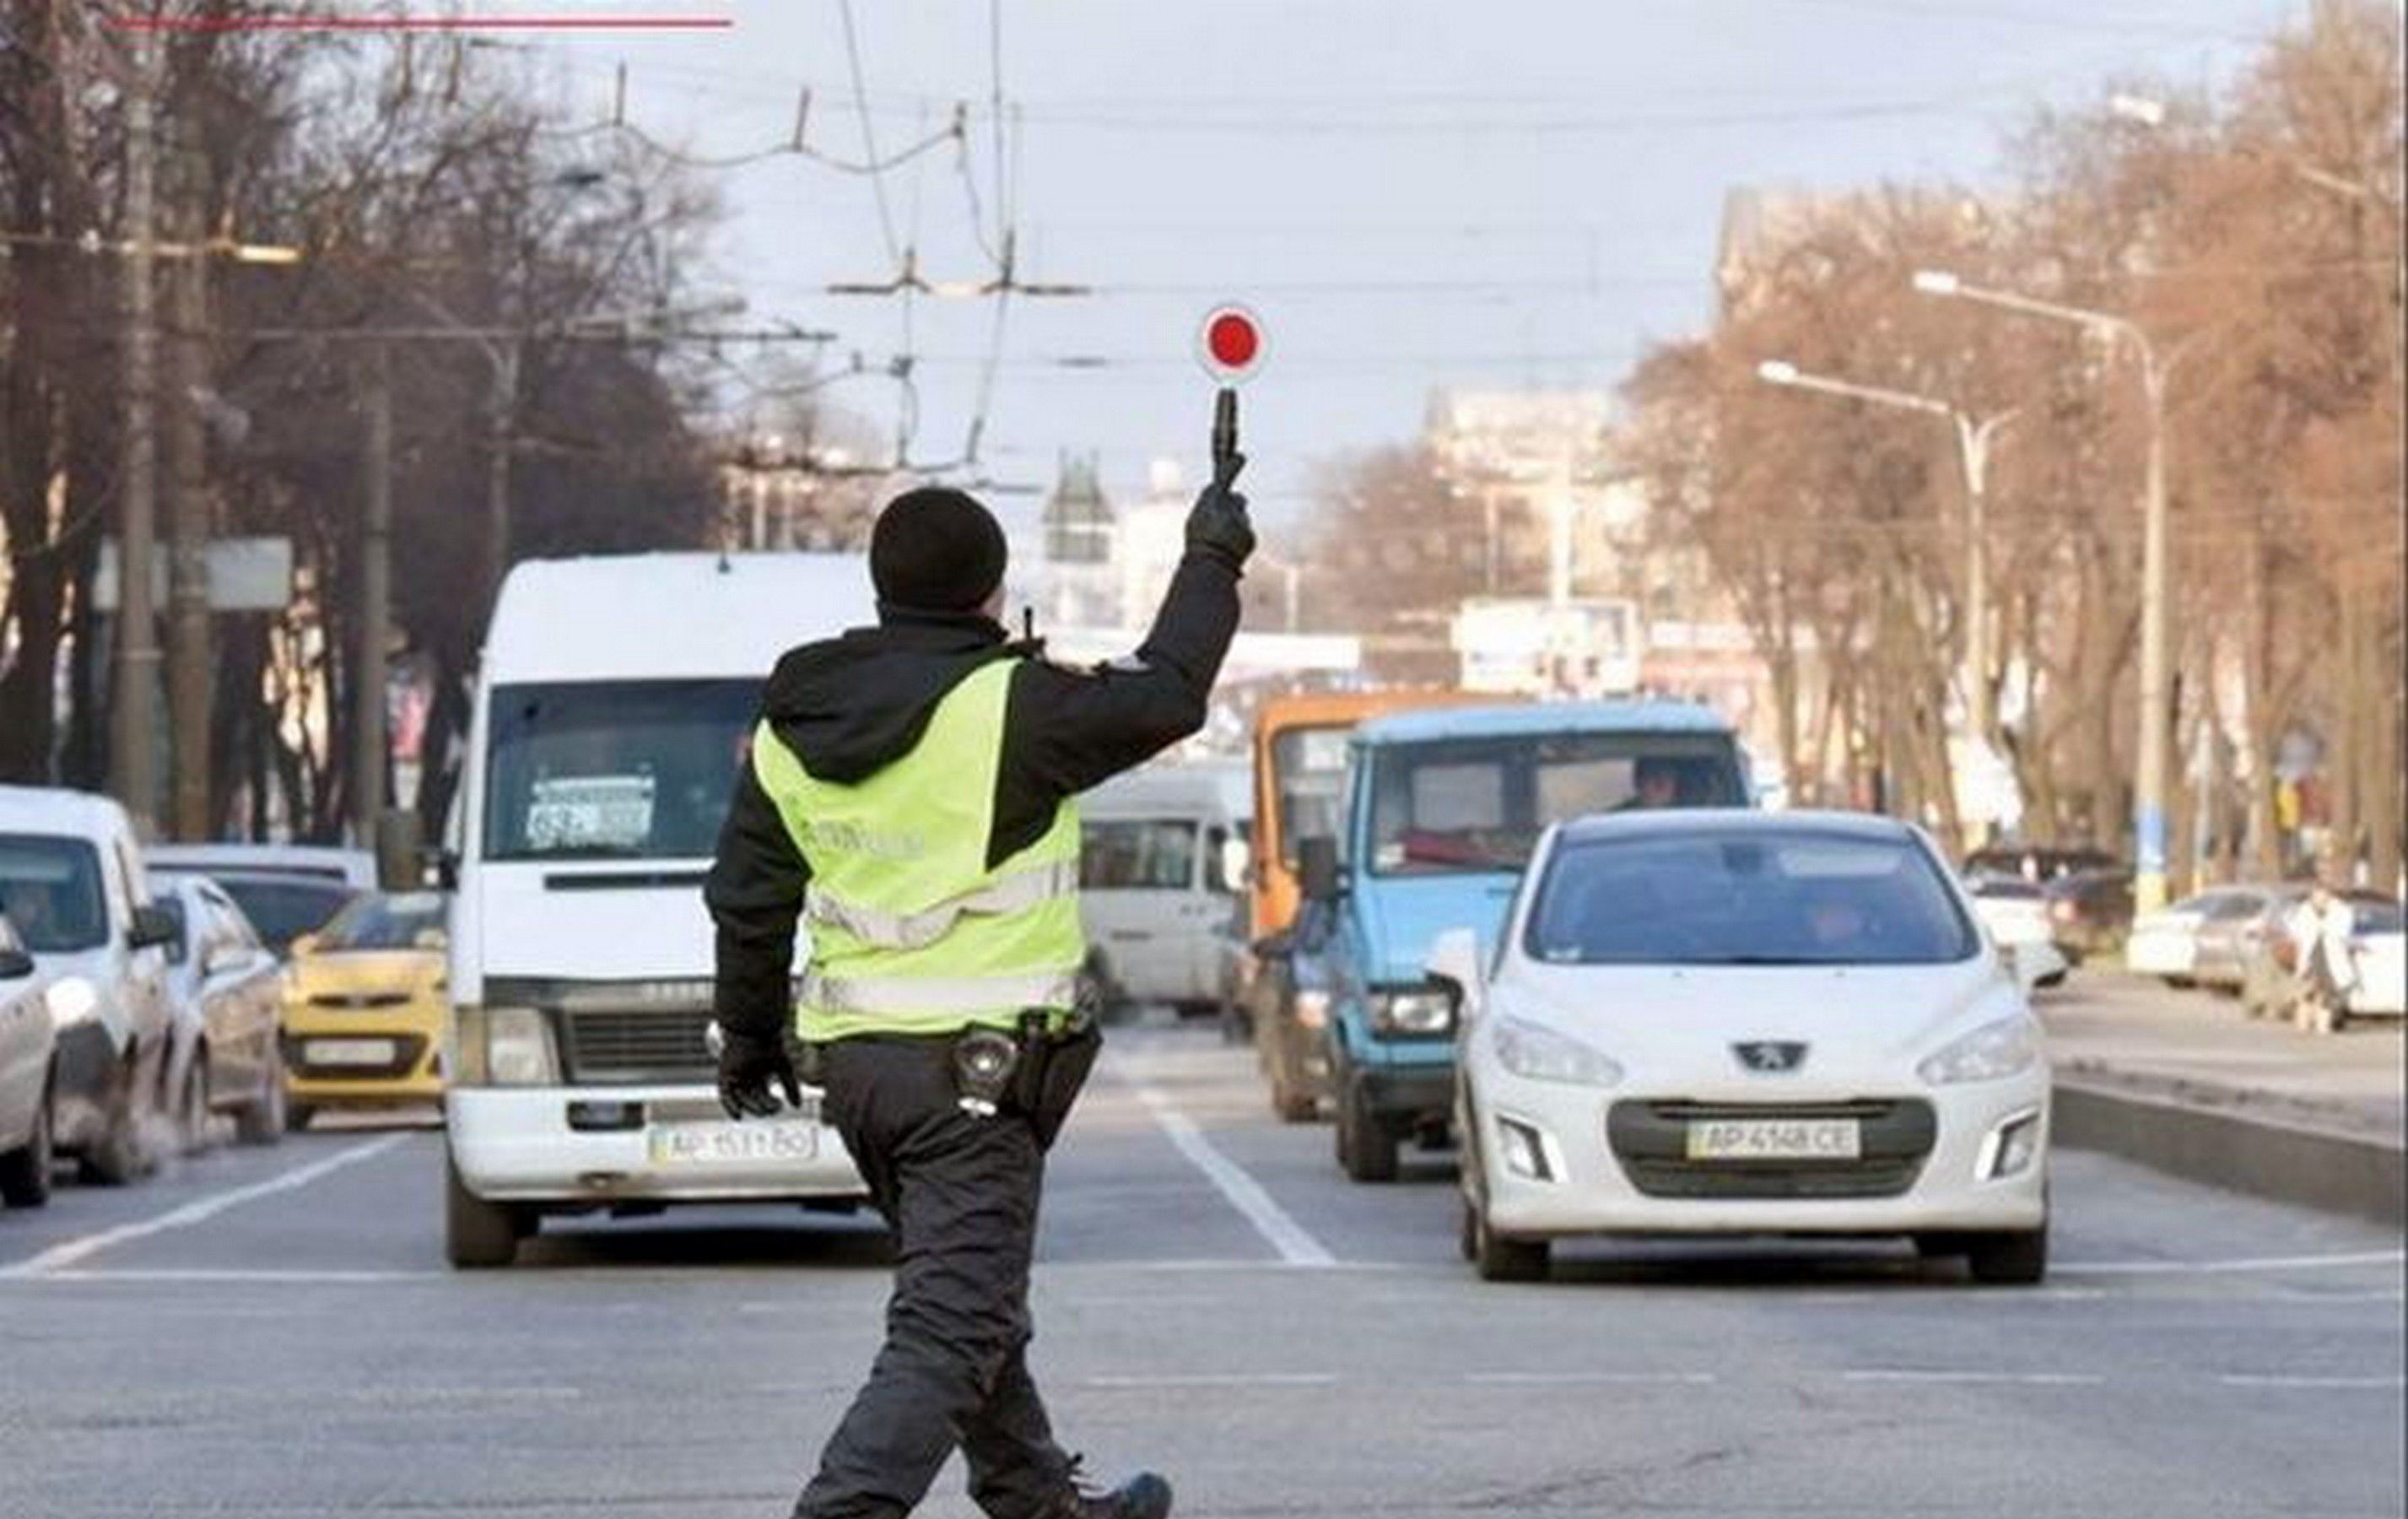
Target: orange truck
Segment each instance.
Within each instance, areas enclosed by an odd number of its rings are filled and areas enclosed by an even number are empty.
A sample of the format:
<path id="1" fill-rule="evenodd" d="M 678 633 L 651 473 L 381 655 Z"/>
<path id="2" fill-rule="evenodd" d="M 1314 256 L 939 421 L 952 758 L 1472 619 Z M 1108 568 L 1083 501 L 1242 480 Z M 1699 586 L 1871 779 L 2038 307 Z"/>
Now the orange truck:
<path id="1" fill-rule="evenodd" d="M 1306 836 L 1337 836 L 1344 799 L 1349 737 L 1359 723 L 1392 712 L 1443 705 L 1493 705 L 1511 697 L 1436 688 L 1296 694 L 1270 699 L 1259 709 L 1253 744 L 1254 823 L 1251 880 L 1251 932 L 1255 950 L 1240 999 L 1271 1091 L 1273 1110 L 1284 1120 L 1302 1123 L 1316 1116 L 1326 1076 L 1321 1021 L 1326 1010 L 1297 997 L 1287 970 L 1286 939 L 1301 903 L 1296 844 Z"/>

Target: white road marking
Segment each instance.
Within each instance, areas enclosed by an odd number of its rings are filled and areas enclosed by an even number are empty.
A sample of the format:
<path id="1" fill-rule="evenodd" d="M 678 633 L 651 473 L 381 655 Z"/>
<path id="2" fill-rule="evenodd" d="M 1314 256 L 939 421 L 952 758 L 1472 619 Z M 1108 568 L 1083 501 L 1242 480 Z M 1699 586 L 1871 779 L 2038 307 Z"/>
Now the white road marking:
<path id="1" fill-rule="evenodd" d="M 2395 1250 L 2307 1255 L 2256 1257 L 2197 1261 L 2171 1261 L 2167 1260 L 2087 1262 L 2051 1264 L 2051 1273 L 2111 1275 L 2241 1273 L 2297 1269 L 2319 1269 L 2368 1266 L 2397 1266 L 2408 1261 L 2408 1252 Z"/>
<path id="2" fill-rule="evenodd" d="M 2399 1390 L 2408 1385 L 2408 1381 L 2397 1376 L 2355 1377 L 2258 1374 L 2226 1374 L 2217 1379 L 2223 1385 L 2245 1388 L 2353 1390 Z"/>
<path id="3" fill-rule="evenodd" d="M 1464 1381 L 1471 1384 L 1555 1386 L 1567 1385 L 1660 1384 L 1668 1383 L 1712 1384 L 1718 1379 L 1713 1372 L 1531 1372 L 1505 1371 L 1466 1374 Z"/>
<path id="4" fill-rule="evenodd" d="M 1278 1204 L 1246 1171 L 1224 1155 L 1206 1139 L 1199 1127 L 1157 1089 L 1139 1082 L 1135 1091 L 1176 1149 L 1211 1181 L 1226 1198 L 1270 1244 L 1286 1265 L 1326 1268 L 1338 1264 L 1335 1256 Z"/>
<path id="5" fill-rule="evenodd" d="M 417 1137 L 411 1133 L 387 1135 L 343 1150 L 257 1183 L 216 1193 L 149 1219 L 99 1231 L 61 1243 L 22 1261 L 0 1268 L 0 1278 L 35 1277 L 50 1275 L 110 1248 L 151 1235 L 201 1224 L 244 1203 L 303 1187 L 335 1171 L 371 1159 Z"/>
<path id="6" fill-rule="evenodd" d="M 1963 1370 L 1898 1369 L 1867 1369 L 1843 1371 L 1842 1380 L 1854 1383 L 1950 1383 L 2034 1385 L 2097 1385 L 2105 1383 L 2104 1376 L 2075 1373 L 2014 1373 Z"/>
<path id="7" fill-rule="evenodd" d="M 279 1268 L 66 1268 L 39 1271 L 0 1270 L 0 1278 L 59 1283 L 108 1283 L 225 1284 L 254 1283 L 272 1284 L 382 1284 L 451 1279 L 455 1273 L 435 1270 L 408 1270 Z"/>

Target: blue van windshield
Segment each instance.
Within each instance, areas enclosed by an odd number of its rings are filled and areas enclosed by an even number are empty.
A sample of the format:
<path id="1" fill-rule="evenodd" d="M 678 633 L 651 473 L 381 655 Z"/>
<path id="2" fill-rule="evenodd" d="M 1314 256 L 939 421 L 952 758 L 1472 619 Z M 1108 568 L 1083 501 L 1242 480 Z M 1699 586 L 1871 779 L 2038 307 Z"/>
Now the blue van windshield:
<path id="1" fill-rule="evenodd" d="M 1747 802 L 1732 739 L 1722 733 L 1613 733 L 1519 734 L 1379 745 L 1370 752 L 1370 868 L 1373 875 L 1517 872 L 1527 863 L 1541 832 L 1555 823 L 1587 814 L 1655 807 L 1740 807 Z"/>

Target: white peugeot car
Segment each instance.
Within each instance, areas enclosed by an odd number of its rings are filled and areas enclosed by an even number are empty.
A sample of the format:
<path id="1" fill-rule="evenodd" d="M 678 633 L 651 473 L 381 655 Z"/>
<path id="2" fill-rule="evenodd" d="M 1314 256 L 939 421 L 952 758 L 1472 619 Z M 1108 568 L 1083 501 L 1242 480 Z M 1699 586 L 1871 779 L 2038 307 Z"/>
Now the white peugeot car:
<path id="1" fill-rule="evenodd" d="M 1553 1239 L 1603 1234 L 1910 1236 L 1925 1254 L 1963 1254 L 1981 1282 L 2037 1283 L 2046 1269 L 2048 1071 L 2023 985 L 1979 924 L 1964 890 L 1920 831 L 1883 817 L 1812 812 L 1687 811 L 1620 814 L 1563 824 L 1541 841 L 1494 954 L 1484 963 L 1468 928 L 1439 936 L 1427 970 L 1460 999 L 1458 1066 L 1465 1253 L 1491 1281 L 1542 1278 Z"/>

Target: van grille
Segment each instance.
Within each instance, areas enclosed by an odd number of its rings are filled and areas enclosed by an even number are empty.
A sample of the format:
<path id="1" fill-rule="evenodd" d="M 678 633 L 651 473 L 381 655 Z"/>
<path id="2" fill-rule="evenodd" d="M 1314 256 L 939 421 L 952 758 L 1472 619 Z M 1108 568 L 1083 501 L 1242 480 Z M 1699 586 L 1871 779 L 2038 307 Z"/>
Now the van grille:
<path id="1" fill-rule="evenodd" d="M 563 1013 L 564 1048 L 562 1053 L 567 1080 L 580 1084 L 634 1083 L 668 1081 L 711 1081 L 717 1065 L 708 1047 L 705 1035 L 712 1014 L 707 1010 L 609 1010 L 578 1009 Z"/>

